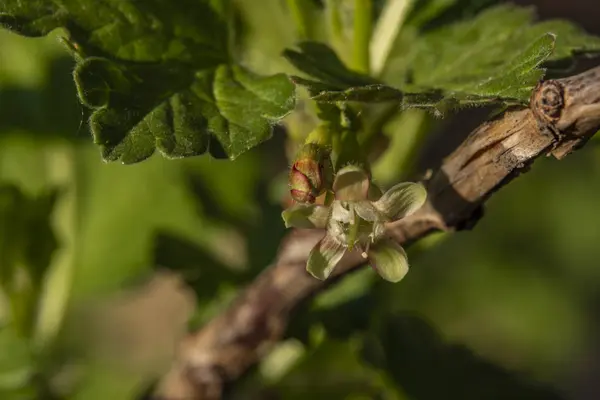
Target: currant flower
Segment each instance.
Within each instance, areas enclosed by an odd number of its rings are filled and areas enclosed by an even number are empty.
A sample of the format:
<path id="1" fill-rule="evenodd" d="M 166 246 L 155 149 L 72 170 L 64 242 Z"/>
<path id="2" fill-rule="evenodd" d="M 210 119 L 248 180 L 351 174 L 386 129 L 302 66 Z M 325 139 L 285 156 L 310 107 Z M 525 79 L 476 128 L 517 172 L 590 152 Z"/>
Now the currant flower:
<path id="1" fill-rule="evenodd" d="M 393 282 L 399 282 L 408 272 L 407 255 L 402 247 L 394 241 L 385 237 L 385 227 L 387 223 L 404 218 L 414 213 L 424 204 L 427 194 L 423 185 L 419 183 L 406 182 L 395 185 L 377 199 L 373 199 L 373 195 L 378 189 L 371 184 L 368 174 L 361 168 L 356 166 L 346 166 L 338 172 L 333 183 L 335 198 L 330 206 L 298 204 L 284 211 L 282 215 L 287 227 L 323 229 L 327 230 L 325 237 L 318 242 L 311 252 L 307 264 L 307 271 L 317 279 L 324 280 L 330 275 L 346 251 L 359 250 L 362 255 L 383 279 Z"/>

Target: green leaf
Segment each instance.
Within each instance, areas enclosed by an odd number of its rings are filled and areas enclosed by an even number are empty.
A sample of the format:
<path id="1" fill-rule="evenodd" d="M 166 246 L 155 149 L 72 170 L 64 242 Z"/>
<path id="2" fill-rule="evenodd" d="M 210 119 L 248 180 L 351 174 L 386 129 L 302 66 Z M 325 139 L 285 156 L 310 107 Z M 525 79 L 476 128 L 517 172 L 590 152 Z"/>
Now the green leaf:
<path id="1" fill-rule="evenodd" d="M 344 88 L 373 84 L 377 84 L 376 80 L 365 75 L 350 70 L 346 67 L 333 50 L 326 45 L 321 43 L 305 41 L 297 45 L 299 51 L 288 49 L 284 51 L 283 56 L 293 65 L 299 70 L 317 79 L 322 83 L 331 87 Z"/>
<path id="2" fill-rule="evenodd" d="M 427 93 L 405 93 L 398 89 L 388 86 L 377 80 L 366 75 L 354 72 L 345 67 L 333 50 L 321 43 L 305 42 L 299 45 L 301 52 L 287 49 L 284 53 L 284 57 L 298 69 L 319 80 L 313 80 L 295 76 L 291 77 L 292 82 L 307 89 L 312 99 L 320 103 L 331 103 L 352 101 L 357 102 L 374 103 L 395 101 L 405 106 L 420 105 L 435 105 L 443 98 L 441 94 L 434 91 Z"/>
<path id="3" fill-rule="evenodd" d="M 501 0 L 421 0 L 414 3 L 407 17 L 404 25 L 412 28 L 416 28 L 422 31 L 428 30 L 460 20 L 472 17 L 479 11 L 500 1 Z"/>
<path id="4" fill-rule="evenodd" d="M 196 158 L 187 160 L 169 161 L 157 157 L 130 168 L 123 168 L 119 165 L 101 165 L 92 156 L 94 150 L 84 146 L 77 155 L 79 197 L 77 207 L 81 212 L 77 233 L 80 246 L 77 252 L 77 267 L 73 279 L 73 297 L 77 299 L 106 293 L 117 288 L 125 282 L 149 270 L 153 263 L 152 251 L 157 233 L 163 231 L 175 234 L 207 249 L 213 249 L 217 246 L 208 239 L 220 237 L 215 226 L 199 215 L 194 197 L 186 181 L 185 166 L 202 164 L 207 169 L 212 168 L 219 179 L 226 179 L 220 166 L 225 161 L 217 161 L 206 158 Z M 241 157 L 232 163 L 232 168 L 246 167 L 245 158 Z"/>
<path id="5" fill-rule="evenodd" d="M 274 124 L 293 109 L 295 100 L 294 87 L 283 73 L 264 78 L 246 70 L 231 60 L 229 44 L 229 6 L 227 2 L 216 0 L 183 0 L 175 5 L 165 0 L 92 2 L 88 5 L 69 2 L 60 6 L 48 0 L 25 4 L 19 1 L 11 0 L 0 6 L 0 24 L 28 36 L 43 35 L 58 27 L 67 29 L 69 36 L 67 42 L 77 61 L 74 76 L 81 102 L 93 110 L 90 126 L 95 142 L 100 145 L 104 160 L 134 163 L 146 159 L 157 149 L 168 158 L 190 157 L 208 152 L 218 157 L 224 155 L 232 159 L 269 138 Z"/>
<path id="6" fill-rule="evenodd" d="M 394 86 L 413 90 L 417 88 L 435 88 L 460 95 L 497 96 L 504 99 L 526 100 L 530 91 L 544 71 L 539 67 L 543 62 L 567 58 L 578 52 L 596 52 L 600 50 L 600 39 L 586 34 L 570 22 L 559 20 L 535 23 L 533 9 L 506 5 L 487 8 L 472 20 L 463 20 L 432 30 L 417 38 L 403 51 L 396 51 L 383 78 Z M 496 85 L 486 86 L 488 81 L 495 81 Z M 548 34 L 555 36 L 555 41 Z"/>
<path id="7" fill-rule="evenodd" d="M 484 97 L 495 97 L 511 99 L 519 99 L 526 100 L 531 94 L 532 85 L 543 77 L 545 70 L 538 68 L 543 61 L 550 57 L 554 49 L 556 36 L 550 33 L 544 35 L 519 54 L 505 66 L 503 72 L 495 76 L 486 79 L 482 77 L 481 81 L 470 85 L 464 86 L 458 83 L 458 91 L 474 94 Z"/>
<path id="8" fill-rule="evenodd" d="M 289 51 L 284 54 L 293 65 L 317 80 L 294 77 L 293 81 L 297 84 L 307 87 L 313 99 L 320 102 L 352 101 L 369 103 L 384 102 L 397 102 L 402 107 L 436 108 L 439 112 L 449 108 L 490 103 L 513 103 L 526 102 L 533 88 L 545 74 L 544 63 L 572 57 L 574 53 L 600 52 L 600 39 L 586 34 L 570 23 L 558 20 L 535 24 L 531 9 L 506 5 L 488 8 L 472 20 L 458 20 L 448 25 L 417 35 L 413 27 L 400 35 L 399 43 L 403 43 L 403 51 L 395 51 L 381 82 L 349 71 L 339 72 L 343 67 L 331 49 L 328 54 L 320 44 L 317 52 L 314 46 L 303 45 L 301 49 L 304 55 Z M 433 14 L 443 9 L 444 4 L 431 4 Z M 334 70 L 345 79 L 331 79 Z M 424 14 L 422 23 L 426 21 L 427 9 L 420 9 Z M 407 36 L 412 37 L 409 44 L 406 40 Z"/>

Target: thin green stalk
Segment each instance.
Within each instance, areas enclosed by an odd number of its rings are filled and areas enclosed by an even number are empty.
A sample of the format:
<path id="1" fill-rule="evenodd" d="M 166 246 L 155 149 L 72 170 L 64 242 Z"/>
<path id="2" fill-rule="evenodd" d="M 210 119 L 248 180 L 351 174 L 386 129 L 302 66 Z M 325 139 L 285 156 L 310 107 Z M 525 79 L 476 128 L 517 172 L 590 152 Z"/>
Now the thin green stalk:
<path id="1" fill-rule="evenodd" d="M 306 0 L 287 0 L 288 7 L 292 17 L 293 22 L 296 27 L 297 32 L 299 40 L 308 40 L 312 38 L 312 32 L 310 28 L 310 3 Z"/>
<path id="2" fill-rule="evenodd" d="M 342 0 L 325 0 L 325 10 L 329 41 L 337 54 L 344 63 L 346 65 L 350 65 L 352 60 L 352 44 L 347 35 L 342 18 L 343 7 Z"/>
<path id="3" fill-rule="evenodd" d="M 331 40 L 337 45 L 343 44 L 344 40 L 344 33 L 343 26 L 339 11 L 339 5 L 337 1 L 333 0 L 326 1 L 326 9 L 328 24 L 330 30 Z"/>
<path id="4" fill-rule="evenodd" d="M 305 140 L 305 143 L 314 143 L 326 147 L 331 147 L 332 145 L 333 132 L 332 129 L 331 124 L 327 122 L 322 122 L 318 127 L 311 131 Z"/>
<path id="5" fill-rule="evenodd" d="M 55 339 L 61 328 L 72 290 L 72 281 L 75 267 L 77 228 L 77 204 L 76 149 L 72 144 L 62 143 L 46 150 L 46 171 L 48 181 L 57 186 L 67 188 L 58 201 L 53 212 L 53 225 L 61 239 L 61 246 L 53 258 L 53 260 L 44 277 L 43 286 L 39 291 L 40 300 L 34 334 L 35 344 L 40 350 Z"/>
<path id="6" fill-rule="evenodd" d="M 370 68 L 373 75 L 378 76 L 384 69 L 391 51 L 405 20 L 415 0 L 388 0 L 385 5 L 375 27 L 371 40 L 370 52 L 371 60 Z"/>
<path id="7" fill-rule="evenodd" d="M 371 37 L 373 13 L 372 0 L 355 0 L 354 15 L 353 61 L 352 67 L 357 71 L 362 73 L 369 74 L 370 68 L 370 57 L 369 46 Z"/>

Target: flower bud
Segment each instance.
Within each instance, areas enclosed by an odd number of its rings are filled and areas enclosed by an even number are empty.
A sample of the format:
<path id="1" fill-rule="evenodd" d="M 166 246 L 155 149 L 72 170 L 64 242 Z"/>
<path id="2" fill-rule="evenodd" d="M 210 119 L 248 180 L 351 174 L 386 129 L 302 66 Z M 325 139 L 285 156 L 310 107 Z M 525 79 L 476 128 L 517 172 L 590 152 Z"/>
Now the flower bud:
<path id="1" fill-rule="evenodd" d="M 317 197 L 330 188 L 333 177 L 330 155 L 329 151 L 324 147 L 314 143 L 307 143 L 301 148 L 296 157 L 296 159 L 290 170 L 289 179 L 290 192 L 293 199 L 298 202 L 303 203 L 314 203 Z"/>

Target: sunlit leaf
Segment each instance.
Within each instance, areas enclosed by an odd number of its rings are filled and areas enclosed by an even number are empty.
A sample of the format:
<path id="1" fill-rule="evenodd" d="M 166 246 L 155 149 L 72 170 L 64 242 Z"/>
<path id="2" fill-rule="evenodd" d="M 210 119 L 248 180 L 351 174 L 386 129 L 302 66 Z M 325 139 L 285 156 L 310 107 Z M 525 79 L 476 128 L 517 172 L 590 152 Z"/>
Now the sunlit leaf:
<path id="1" fill-rule="evenodd" d="M 401 107 L 435 108 L 439 111 L 455 107 L 493 103 L 517 103 L 527 101 L 533 88 L 545 74 L 544 63 L 571 57 L 578 53 L 600 52 L 600 39 L 586 34 L 572 24 L 561 20 L 535 23 L 531 9 L 505 5 L 487 9 L 472 20 L 458 21 L 413 37 L 411 43 L 405 43 L 404 52 L 396 52 L 392 57 L 381 81 L 350 71 L 343 66 L 332 50 L 326 51 L 323 45 L 300 45 L 300 52 L 289 50 L 284 54 L 292 64 L 315 80 L 297 77 L 293 79 L 296 84 L 307 87 L 313 99 L 319 102 L 351 101 L 368 103 L 395 102 Z"/>
<path id="2" fill-rule="evenodd" d="M 60 5 L 48 0 L 26 3 L 11 0 L 0 5 L 0 23 L 16 32 L 30 36 L 44 35 L 58 27 L 67 28 L 69 35 L 68 43 L 78 62 L 74 75 L 81 101 L 93 110 L 90 126 L 96 144 L 100 145 L 104 160 L 137 163 L 153 154 L 156 149 L 170 159 L 202 154 L 209 150 L 214 156 L 234 158 L 270 137 L 272 125 L 285 116 L 294 107 L 294 87 L 284 75 L 261 77 L 250 72 L 233 62 L 230 56 L 228 22 L 229 14 L 227 2 L 203 0 L 178 2 L 176 6 L 165 0 L 142 1 L 112 1 L 86 6 L 71 3 Z"/>

